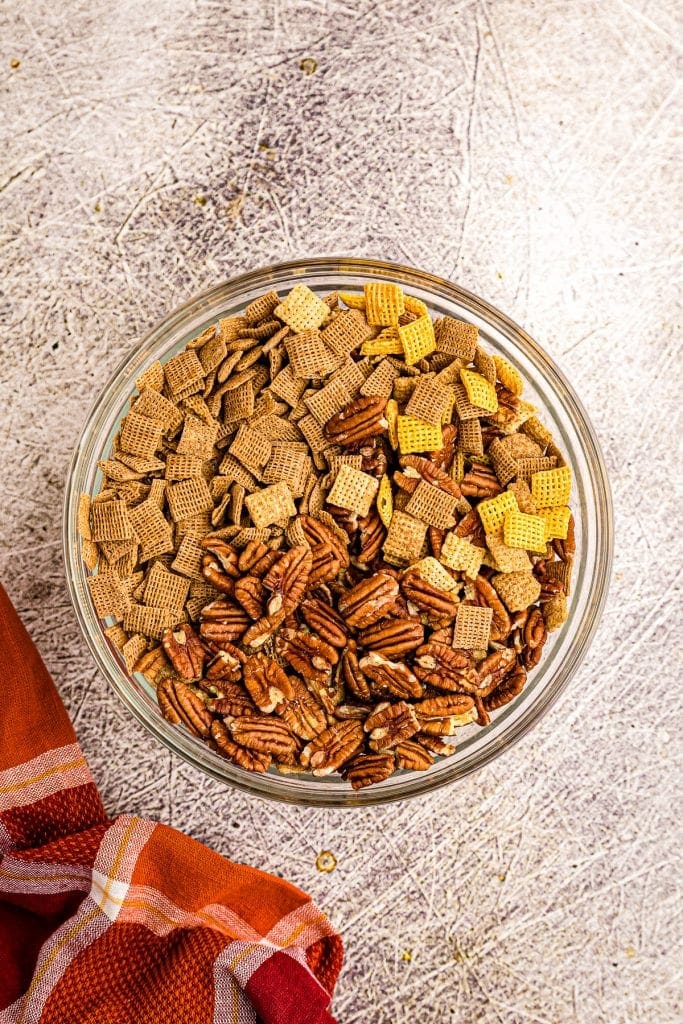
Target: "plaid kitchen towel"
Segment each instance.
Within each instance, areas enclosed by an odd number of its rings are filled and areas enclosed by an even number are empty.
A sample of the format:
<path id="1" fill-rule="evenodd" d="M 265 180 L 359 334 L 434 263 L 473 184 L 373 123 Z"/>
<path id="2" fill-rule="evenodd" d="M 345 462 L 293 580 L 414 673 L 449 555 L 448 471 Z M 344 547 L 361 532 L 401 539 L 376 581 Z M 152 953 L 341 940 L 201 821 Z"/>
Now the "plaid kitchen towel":
<path id="1" fill-rule="evenodd" d="M 4 591 L 0 589 L 0 1024 L 260 1024 L 333 1024 L 328 1005 L 342 962 L 342 941 L 305 893 L 286 882 L 227 860 L 170 827 L 132 816 L 108 819 L 70 722 L 48 672 Z"/>

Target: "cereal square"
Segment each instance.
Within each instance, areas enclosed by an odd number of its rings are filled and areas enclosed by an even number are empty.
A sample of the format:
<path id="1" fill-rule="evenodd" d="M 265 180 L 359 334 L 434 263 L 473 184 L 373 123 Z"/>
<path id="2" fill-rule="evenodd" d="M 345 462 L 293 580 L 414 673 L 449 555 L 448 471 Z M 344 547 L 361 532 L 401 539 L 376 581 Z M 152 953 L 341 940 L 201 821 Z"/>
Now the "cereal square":
<path id="1" fill-rule="evenodd" d="M 438 450 L 443 447 L 443 438 L 441 426 L 435 426 L 413 418 L 409 416 L 397 415 L 397 429 L 398 445 L 402 454 Z"/>
<path id="2" fill-rule="evenodd" d="M 406 365 L 412 366 L 426 356 L 435 351 L 436 347 L 433 324 L 430 317 L 426 315 L 421 317 L 404 326 L 399 326 L 398 331 L 400 340 L 403 348 Z"/>
<path id="3" fill-rule="evenodd" d="M 493 614 L 493 608 L 473 605 L 460 604 L 456 614 L 453 646 L 458 649 L 473 650 L 487 650 L 490 638 L 490 632 Z"/>
<path id="4" fill-rule="evenodd" d="M 436 322 L 435 331 L 436 349 L 469 362 L 473 359 L 477 344 L 478 336 L 478 327 L 448 316 L 445 316 Z"/>
<path id="5" fill-rule="evenodd" d="M 360 517 L 368 515 L 380 483 L 376 478 L 360 471 L 347 464 L 341 464 L 333 486 L 327 498 L 327 503 L 356 512 Z"/>
<path id="6" fill-rule="evenodd" d="M 245 504 L 255 527 L 263 528 L 296 514 L 296 509 L 291 492 L 286 482 L 282 481 L 251 494 L 245 496 Z"/>
<path id="7" fill-rule="evenodd" d="M 531 491 L 538 508 L 566 505 L 569 501 L 571 490 L 572 478 L 571 469 L 567 466 L 562 466 L 552 469 L 534 473 L 531 478 Z"/>
<path id="8" fill-rule="evenodd" d="M 281 303 L 274 308 L 274 315 L 286 324 L 296 333 L 319 328 L 329 315 L 331 311 L 324 301 L 318 298 L 312 290 L 303 284 L 296 284 Z"/>
<path id="9" fill-rule="evenodd" d="M 407 505 L 405 511 L 426 524 L 442 529 L 449 529 L 455 525 L 454 512 L 457 498 L 451 494 L 436 487 L 424 480 L 420 480 Z"/>
<path id="10" fill-rule="evenodd" d="M 504 542 L 508 547 L 519 548 L 536 552 L 544 552 L 546 544 L 546 524 L 544 519 L 537 515 L 530 515 L 514 510 L 506 512 L 504 520 Z"/>
<path id="11" fill-rule="evenodd" d="M 443 564 L 456 571 L 463 571 L 468 578 L 475 579 L 478 573 L 486 550 L 476 546 L 466 539 L 458 536 L 453 532 L 449 532 L 445 538 L 439 558 Z"/>
<path id="12" fill-rule="evenodd" d="M 204 478 L 193 478 L 167 486 L 167 500 L 172 520 L 177 521 L 202 512 L 211 511 L 213 507 L 213 500 L 207 484 Z"/>
<path id="13" fill-rule="evenodd" d="M 460 372 L 461 382 L 465 388 L 469 402 L 473 405 L 492 413 L 498 411 L 498 400 L 495 388 L 488 380 L 480 374 L 463 368 Z"/>
<path id="14" fill-rule="evenodd" d="M 397 325 L 405 309 L 405 302 L 402 288 L 398 284 L 380 281 L 366 282 L 364 286 L 365 311 L 368 324 L 375 326 L 386 326 Z"/>
<path id="15" fill-rule="evenodd" d="M 383 548 L 385 559 L 392 564 L 410 565 L 421 557 L 426 534 L 427 526 L 407 513 L 398 510 L 394 510 Z"/>

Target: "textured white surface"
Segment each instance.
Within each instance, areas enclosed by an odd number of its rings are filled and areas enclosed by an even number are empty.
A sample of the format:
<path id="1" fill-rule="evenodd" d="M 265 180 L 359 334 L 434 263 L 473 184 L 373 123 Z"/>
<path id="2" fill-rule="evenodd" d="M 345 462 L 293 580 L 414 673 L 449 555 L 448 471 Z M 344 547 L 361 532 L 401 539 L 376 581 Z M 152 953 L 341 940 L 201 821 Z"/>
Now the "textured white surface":
<path id="1" fill-rule="evenodd" d="M 679 938 L 680 811 L 675 802 L 681 677 L 680 556 L 674 497 L 680 424 L 675 334 L 681 196 L 678 192 L 675 0 L 380 2 L 276 0 L 238 4 L 176 0 L 27 1 L 2 6 L 1 230 L 4 331 L 0 364 L 1 576 L 55 675 L 110 812 L 133 811 L 165 820 L 235 858 L 285 876 L 311 892 L 343 932 L 348 953 L 335 1005 L 343 1024 L 501 1024 L 667 1024 L 679 1019 L 681 988 L 673 950 Z M 592 651 L 570 690 L 532 735 L 485 771 L 427 800 L 362 813 L 299 809 L 261 803 L 209 781 L 158 747 L 126 712 L 94 668 L 65 595 L 59 527 L 64 476 L 87 407 L 120 358 L 148 327 L 190 294 L 238 272 L 282 258 L 342 252 L 397 259 L 452 278 L 511 314 L 544 344 L 582 396 L 604 445 L 616 507 L 616 561 L 609 605 Z M 330 875 L 317 874 L 314 857 L 323 847 L 335 851 L 339 867 Z M 304 55 L 317 59 L 318 72 L 307 77 L 298 66 Z"/>

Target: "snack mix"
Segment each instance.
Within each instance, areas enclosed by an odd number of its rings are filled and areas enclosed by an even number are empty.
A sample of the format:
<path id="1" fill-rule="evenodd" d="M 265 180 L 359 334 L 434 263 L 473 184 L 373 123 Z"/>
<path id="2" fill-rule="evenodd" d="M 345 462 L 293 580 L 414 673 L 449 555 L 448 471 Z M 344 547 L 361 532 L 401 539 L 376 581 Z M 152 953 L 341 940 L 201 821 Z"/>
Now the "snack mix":
<path id="1" fill-rule="evenodd" d="M 96 496 L 81 495 L 78 524 L 92 601 L 128 671 L 142 673 L 155 689 L 163 716 L 197 736 L 245 771 L 341 775 L 355 789 L 383 781 L 398 770 L 425 770 L 438 758 L 454 754 L 457 731 L 471 723 L 487 726 L 492 712 L 516 698 L 541 657 L 548 633 L 565 622 L 575 546 L 570 469 L 532 404 L 522 399 L 523 379 L 512 363 L 481 348 L 476 326 L 445 316 L 433 321 L 423 301 L 406 294 L 398 284 L 372 281 L 360 291 L 319 296 L 302 283 L 283 297 L 272 291 L 253 300 L 241 313 L 209 327 L 163 365 L 156 361 L 143 372 L 108 457 L 100 462 L 101 486 Z"/>

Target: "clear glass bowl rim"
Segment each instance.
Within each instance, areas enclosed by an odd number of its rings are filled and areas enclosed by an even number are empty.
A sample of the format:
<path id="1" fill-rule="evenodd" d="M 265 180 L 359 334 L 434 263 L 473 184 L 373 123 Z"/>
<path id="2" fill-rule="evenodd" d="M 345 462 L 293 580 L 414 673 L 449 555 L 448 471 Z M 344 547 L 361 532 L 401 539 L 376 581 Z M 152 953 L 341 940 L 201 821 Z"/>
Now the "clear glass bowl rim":
<path id="1" fill-rule="evenodd" d="M 550 709 L 576 673 L 597 628 L 607 596 L 613 550 L 613 512 L 608 476 L 595 431 L 572 387 L 542 348 L 515 322 L 480 297 L 443 278 L 394 262 L 346 257 L 319 257 L 278 263 L 242 274 L 193 296 L 156 324 L 121 360 L 88 413 L 68 471 L 64 500 L 63 537 L 67 585 L 79 625 L 98 667 L 129 710 L 156 739 L 193 766 L 215 778 L 259 797 L 299 804 L 325 806 L 366 806 L 414 797 L 449 784 L 477 770 L 519 741 Z M 178 335 L 203 311 L 236 306 L 246 291 L 275 287 L 282 277 L 309 282 L 317 275 L 325 277 L 343 275 L 394 280 L 459 304 L 488 323 L 526 354 L 551 384 L 580 439 L 590 476 L 590 495 L 596 505 L 596 516 L 600 526 L 593 569 L 593 590 L 571 648 L 532 705 L 483 747 L 457 762 L 446 761 L 448 768 L 437 776 L 416 772 L 394 776 L 386 783 L 354 792 L 348 786 L 317 782 L 309 776 L 246 773 L 218 755 L 201 741 L 167 722 L 155 708 L 138 693 L 107 644 L 87 593 L 76 525 L 78 501 L 83 482 L 90 468 L 90 451 L 114 405 L 121 406 L 132 389 L 132 380 L 162 341 Z M 128 390 L 122 395 L 123 377 Z"/>

